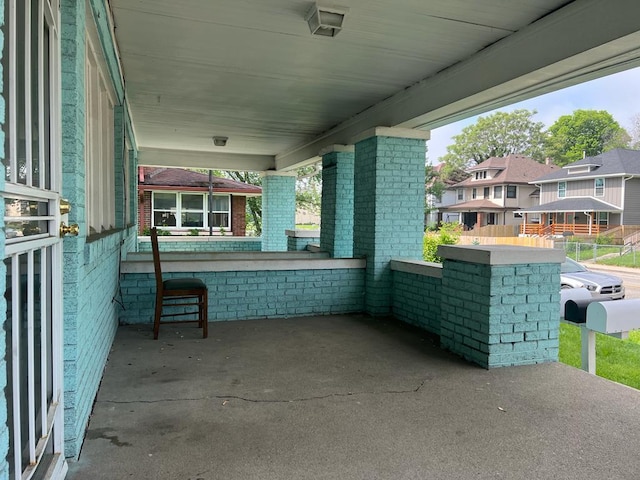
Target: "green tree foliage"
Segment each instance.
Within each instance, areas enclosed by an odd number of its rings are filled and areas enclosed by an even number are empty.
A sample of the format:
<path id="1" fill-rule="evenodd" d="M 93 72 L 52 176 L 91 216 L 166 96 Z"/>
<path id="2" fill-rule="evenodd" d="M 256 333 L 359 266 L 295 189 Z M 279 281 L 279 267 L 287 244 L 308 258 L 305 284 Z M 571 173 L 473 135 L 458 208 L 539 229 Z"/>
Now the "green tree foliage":
<path id="1" fill-rule="evenodd" d="M 640 113 L 634 115 L 631 120 L 632 124 L 631 125 L 630 136 L 631 134 L 631 139 L 629 143 L 629 147 L 633 149 L 640 149 Z"/>
<path id="2" fill-rule="evenodd" d="M 549 135 L 547 142 L 546 154 L 558 165 L 562 166 L 579 160 L 585 156 L 595 156 L 605 151 L 628 146 L 630 139 L 628 134 L 608 112 L 601 110 L 576 110 L 572 114 L 561 116 L 548 130 Z"/>
<path id="3" fill-rule="evenodd" d="M 491 157 L 502 157 L 511 154 L 522 154 L 539 161 L 544 161 L 545 134 L 543 122 L 536 122 L 531 119 L 538 112 L 520 109 L 509 113 L 505 112 L 497 112 L 485 117 L 479 117 L 475 124 L 465 127 L 460 134 L 453 137 L 455 143 L 447 147 L 447 153 L 440 160 L 447 164 L 447 170 L 452 172 L 462 170 L 470 165 L 478 164 Z"/>
<path id="4" fill-rule="evenodd" d="M 262 218 L 262 196 L 256 197 L 247 197 L 246 206 L 246 220 L 247 230 L 254 233 L 256 236 L 260 236 L 262 231 L 261 216 Z M 248 184 L 260 186 L 262 185 L 262 178 L 259 172 L 251 172 L 229 171 L 226 173 L 231 179 Z"/>
<path id="5" fill-rule="evenodd" d="M 297 208 L 301 208 L 319 215 L 321 207 L 322 177 L 322 167 L 321 163 L 316 163 L 296 170 L 297 177 L 296 182 L 296 204 Z"/>
<path id="6" fill-rule="evenodd" d="M 437 254 L 437 249 L 438 245 L 453 245 L 458 242 L 462 229 L 462 225 L 457 223 L 442 223 L 438 232 L 429 232 L 425 234 L 423 241 L 423 258 L 425 261 L 442 263 L 442 259 Z"/>

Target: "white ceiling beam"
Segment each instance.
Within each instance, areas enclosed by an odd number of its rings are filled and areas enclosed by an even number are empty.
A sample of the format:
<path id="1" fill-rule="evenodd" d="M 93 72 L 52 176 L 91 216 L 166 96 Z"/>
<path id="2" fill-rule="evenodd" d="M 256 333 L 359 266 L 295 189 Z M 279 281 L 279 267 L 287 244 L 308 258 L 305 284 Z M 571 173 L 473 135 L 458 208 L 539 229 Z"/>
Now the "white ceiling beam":
<path id="1" fill-rule="evenodd" d="M 142 147 L 138 154 L 138 164 L 146 166 L 156 166 L 211 169 L 237 171 L 266 171 L 275 169 L 275 157 L 270 155 L 260 155 L 213 152 L 146 148 Z"/>
<path id="2" fill-rule="evenodd" d="M 347 143 L 363 131 L 379 126 L 431 129 L 484 111 L 635 66 L 640 64 L 640 23 L 640 3 L 636 0 L 618 0 L 614 3 L 606 0 L 581 0 L 575 1 L 481 51 L 469 58 L 394 95 L 335 127 L 311 141 L 276 156 L 276 169 L 290 169 L 299 163 L 317 155 L 326 145 Z"/>

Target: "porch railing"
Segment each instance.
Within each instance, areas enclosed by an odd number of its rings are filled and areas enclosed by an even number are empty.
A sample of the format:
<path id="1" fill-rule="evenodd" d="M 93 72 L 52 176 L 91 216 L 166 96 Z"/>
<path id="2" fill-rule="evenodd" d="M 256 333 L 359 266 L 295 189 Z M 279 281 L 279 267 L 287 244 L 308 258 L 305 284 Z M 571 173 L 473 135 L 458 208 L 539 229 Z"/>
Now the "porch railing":
<path id="1" fill-rule="evenodd" d="M 520 224 L 520 234 L 545 236 L 548 235 L 562 235 L 566 232 L 570 232 L 574 235 L 597 235 L 607 230 L 605 226 L 584 224 L 559 224 L 546 225 L 548 226 L 538 224 Z"/>

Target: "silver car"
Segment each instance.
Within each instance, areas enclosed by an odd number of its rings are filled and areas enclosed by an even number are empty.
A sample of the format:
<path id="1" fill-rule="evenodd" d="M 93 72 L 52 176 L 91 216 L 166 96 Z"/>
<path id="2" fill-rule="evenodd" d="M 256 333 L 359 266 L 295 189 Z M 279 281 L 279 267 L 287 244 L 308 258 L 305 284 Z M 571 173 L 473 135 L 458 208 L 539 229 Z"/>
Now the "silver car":
<path id="1" fill-rule="evenodd" d="M 595 297 L 607 297 L 613 300 L 622 299 L 625 297 L 625 289 L 622 279 L 616 276 L 605 273 L 591 271 L 579 263 L 571 259 L 566 258 L 565 262 L 561 264 L 561 289 L 578 288 L 585 288 L 590 291 L 591 295 Z"/>

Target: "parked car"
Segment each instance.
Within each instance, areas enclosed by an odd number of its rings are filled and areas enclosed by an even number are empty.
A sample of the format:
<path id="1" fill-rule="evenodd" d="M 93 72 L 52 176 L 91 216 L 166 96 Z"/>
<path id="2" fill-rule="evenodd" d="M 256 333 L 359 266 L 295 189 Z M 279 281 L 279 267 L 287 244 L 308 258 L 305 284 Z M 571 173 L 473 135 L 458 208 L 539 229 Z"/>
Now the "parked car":
<path id="1" fill-rule="evenodd" d="M 581 264 L 567 257 L 565 262 L 561 264 L 561 289 L 580 288 L 585 288 L 590 291 L 591 295 L 595 297 L 607 297 L 613 300 L 622 299 L 625 297 L 625 289 L 622 279 L 616 276 L 605 273 L 591 271 Z"/>

